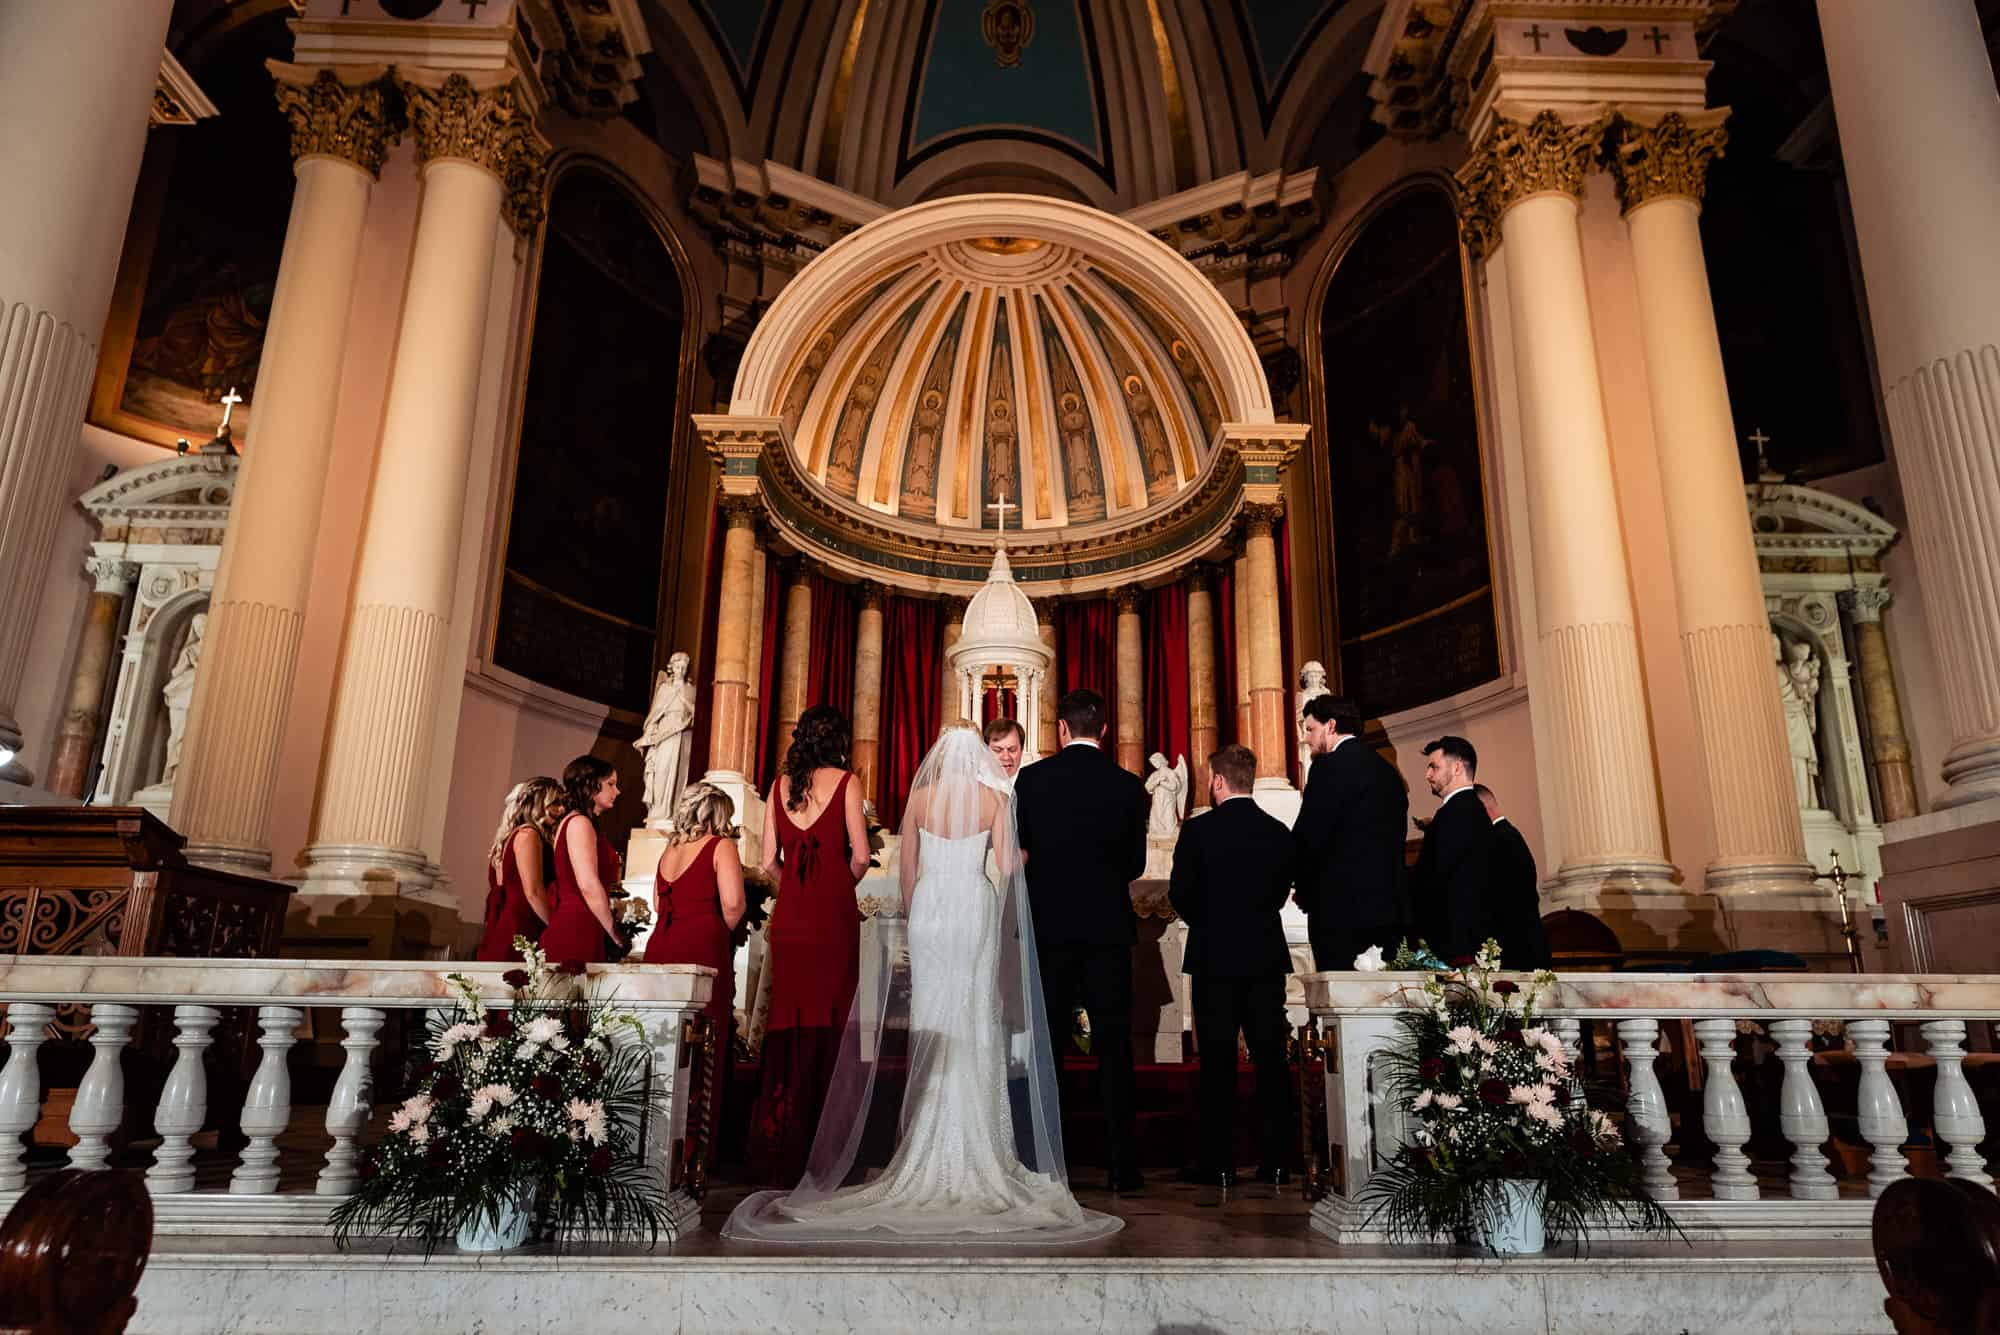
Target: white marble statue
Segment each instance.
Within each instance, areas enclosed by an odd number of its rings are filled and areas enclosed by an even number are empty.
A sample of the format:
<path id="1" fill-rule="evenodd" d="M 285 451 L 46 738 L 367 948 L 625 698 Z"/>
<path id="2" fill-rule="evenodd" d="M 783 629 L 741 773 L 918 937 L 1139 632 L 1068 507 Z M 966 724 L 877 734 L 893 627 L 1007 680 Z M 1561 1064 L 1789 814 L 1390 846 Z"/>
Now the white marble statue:
<path id="1" fill-rule="evenodd" d="M 1163 754 L 1155 753 L 1150 757 L 1151 770 L 1145 782 L 1146 791 L 1150 794 L 1151 804 L 1148 831 L 1149 838 L 1171 842 L 1177 838 L 1181 823 L 1185 816 L 1188 793 L 1190 785 L 1186 759 L 1183 754 L 1171 768 Z"/>
<path id="2" fill-rule="evenodd" d="M 1802 809 L 1811 810 L 1821 808 L 1820 765 L 1817 738 L 1817 716 L 1816 699 L 1820 686 L 1821 664 L 1808 644 L 1801 642 L 1786 644 L 1779 642 L 1780 659 L 1777 664 L 1780 691 L 1797 800 Z"/>
<path id="3" fill-rule="evenodd" d="M 659 675 L 652 703 L 641 734 L 634 745 L 644 759 L 644 800 L 650 825 L 661 828 L 669 827 L 675 806 L 688 781 L 693 722 L 695 717 L 696 687 L 688 680 L 689 654 L 677 651 Z"/>
<path id="4" fill-rule="evenodd" d="M 168 717 L 168 733 L 160 785 L 173 783 L 179 766 L 197 669 L 204 641 L 207 613 L 199 612 L 191 616 L 185 636 L 162 691 L 162 695 Z"/>
<path id="5" fill-rule="evenodd" d="M 1295 743 L 1299 765 L 1299 784 L 1303 786 L 1312 758 L 1311 751 L 1306 739 L 1304 708 L 1309 701 L 1328 692 L 1326 668 L 1317 661 L 1307 661 L 1300 670 L 1294 711 L 1295 729 Z"/>

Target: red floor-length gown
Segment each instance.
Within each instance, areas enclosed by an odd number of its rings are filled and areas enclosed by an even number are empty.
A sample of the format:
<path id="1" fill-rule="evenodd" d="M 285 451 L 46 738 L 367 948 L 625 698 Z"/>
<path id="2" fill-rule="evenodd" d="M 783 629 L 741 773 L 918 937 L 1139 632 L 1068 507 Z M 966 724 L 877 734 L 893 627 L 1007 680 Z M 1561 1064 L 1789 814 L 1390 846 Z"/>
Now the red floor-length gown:
<path id="1" fill-rule="evenodd" d="M 781 801 L 773 804 L 781 859 L 780 886 L 766 931 L 772 985 L 761 1057 L 762 1077 L 751 1129 L 750 1166 L 758 1184 L 794 1186 L 803 1174 L 859 979 L 859 921 L 846 837 L 844 793 L 851 776 L 844 774 L 818 819 L 804 830 L 794 824 Z"/>
<path id="2" fill-rule="evenodd" d="M 566 841 L 566 828 L 571 820 L 588 820 L 581 813 L 573 812 L 565 816 L 556 833 L 556 869 L 552 913 L 539 943 L 550 963 L 601 963 L 606 960 L 608 940 L 583 895 Z M 608 841 L 592 827 L 596 843 L 597 867 L 600 884 L 607 892 L 618 878 L 618 858 Z"/>
<path id="3" fill-rule="evenodd" d="M 649 964 L 691 964 L 712 967 L 718 972 L 707 1010 L 717 1054 L 712 1066 L 709 1130 L 711 1138 L 720 1122 L 721 1104 L 731 1082 L 734 986 L 732 932 L 724 923 L 714 862 L 721 839 L 711 835 L 707 844 L 670 884 L 662 871 L 656 871 L 654 895 L 656 925 L 648 940 L 642 962 Z"/>
<path id="4" fill-rule="evenodd" d="M 521 879 L 514 844 L 518 831 L 503 848 L 500 869 L 488 864 L 489 893 L 484 914 L 484 930 L 475 958 L 483 962 L 521 962 L 523 957 L 513 944 L 518 935 L 533 941 L 539 940 L 545 928 L 544 921 L 529 903 Z M 544 857 L 544 873 L 547 869 L 546 847 L 538 831 L 530 829 L 534 836 L 534 856 Z"/>

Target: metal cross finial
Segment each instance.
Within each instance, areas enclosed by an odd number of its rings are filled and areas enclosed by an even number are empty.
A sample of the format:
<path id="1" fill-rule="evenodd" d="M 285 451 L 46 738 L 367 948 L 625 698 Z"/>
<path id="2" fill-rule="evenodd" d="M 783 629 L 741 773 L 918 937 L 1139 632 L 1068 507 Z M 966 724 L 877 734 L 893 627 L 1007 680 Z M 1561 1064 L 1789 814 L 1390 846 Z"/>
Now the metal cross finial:
<path id="1" fill-rule="evenodd" d="M 999 530 L 1004 533 L 1006 530 L 1007 512 L 1020 507 L 1007 501 L 1006 493 L 1003 489 L 997 493 L 999 499 L 985 508 L 997 512 Z"/>
<path id="2" fill-rule="evenodd" d="M 1760 475 L 1768 472 L 1768 461 L 1766 447 L 1772 439 L 1758 427 L 1746 438 L 1755 446 Z"/>
<path id="3" fill-rule="evenodd" d="M 220 401 L 224 407 L 224 415 L 218 429 L 219 435 L 229 427 L 230 419 L 234 406 L 244 401 L 233 385 Z"/>

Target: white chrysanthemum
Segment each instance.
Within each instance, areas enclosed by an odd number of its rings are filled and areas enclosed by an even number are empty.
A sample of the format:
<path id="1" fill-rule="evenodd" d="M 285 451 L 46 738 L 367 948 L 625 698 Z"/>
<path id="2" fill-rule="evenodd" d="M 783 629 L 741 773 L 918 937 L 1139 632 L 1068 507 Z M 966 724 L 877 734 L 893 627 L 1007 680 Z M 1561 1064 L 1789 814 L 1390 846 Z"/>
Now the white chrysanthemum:
<path id="1" fill-rule="evenodd" d="M 582 1132 L 594 1144 L 604 1144 L 607 1134 L 605 1109 L 601 1100 L 584 1100 L 580 1098 L 572 1098 L 566 1108 L 566 1114 L 573 1121 L 580 1124 Z"/>
<path id="2" fill-rule="evenodd" d="M 1438 1093 L 1434 1101 L 1437 1107 L 1447 1112 L 1458 1110 L 1463 1105 L 1463 1100 L 1460 1095 L 1449 1093 Z"/>
<path id="3" fill-rule="evenodd" d="M 404 1134 L 415 1123 L 411 1114 L 405 1109 L 399 1109 L 390 1116 L 389 1129 L 392 1134 Z"/>
<path id="4" fill-rule="evenodd" d="M 510 1136 L 515 1124 L 511 1115 L 503 1114 L 492 1120 L 486 1127 L 487 1134 L 496 1139 Z"/>
<path id="5" fill-rule="evenodd" d="M 540 1016 L 530 1020 L 519 1028 L 521 1036 L 526 1042 L 541 1045 L 550 1045 L 552 1041 L 562 1035 L 562 1022 L 559 1018 L 551 1016 Z"/>
<path id="6" fill-rule="evenodd" d="M 1432 1104 L 1434 1097 L 1433 1091 L 1424 1088 L 1411 1102 L 1411 1111 L 1421 1111 Z"/>
<path id="7" fill-rule="evenodd" d="M 407 1130 L 407 1134 L 411 1141 L 417 1144 L 425 1144 L 430 1138 L 430 1130 L 427 1123 L 418 1122 L 411 1125 Z"/>
<path id="8" fill-rule="evenodd" d="M 1479 1042 L 1481 1037 L 1471 1026 L 1459 1025 L 1448 1031 L 1447 1037 L 1448 1041 L 1447 1050 L 1459 1054 L 1470 1054 Z"/>

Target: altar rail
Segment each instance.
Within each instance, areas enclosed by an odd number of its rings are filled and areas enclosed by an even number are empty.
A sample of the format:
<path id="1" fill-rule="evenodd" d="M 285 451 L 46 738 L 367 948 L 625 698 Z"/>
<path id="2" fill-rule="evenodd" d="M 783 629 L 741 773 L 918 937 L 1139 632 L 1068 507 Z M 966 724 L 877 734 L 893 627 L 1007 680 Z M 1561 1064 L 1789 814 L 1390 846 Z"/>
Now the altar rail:
<path id="1" fill-rule="evenodd" d="M 1928 1133 L 1938 1172 L 1993 1186 L 1982 1150 L 1987 1125 L 1966 1072 L 1968 1025 L 1975 1038 L 1982 1085 L 2000 1073 L 1991 1026 L 2000 1019 L 2000 977 L 1944 975 L 1572 974 L 1537 1001 L 1537 1012 L 1563 1040 L 1570 1056 L 1625 1093 L 1625 1135 L 1640 1157 L 1646 1188 L 1692 1236 L 1740 1239 L 1867 1237 L 1872 1199 L 1912 1170 L 1905 1148 L 1915 1130 Z M 1397 1015 L 1421 1000 L 1421 973 L 1323 973 L 1302 979 L 1317 1033 L 1306 1044 L 1324 1057 L 1327 1132 L 1323 1155 L 1325 1193 L 1313 1212 L 1314 1229 L 1342 1241 L 1381 1241 L 1358 1197 L 1376 1167 L 1405 1141 L 1407 1118 L 1380 1081 L 1375 1055 L 1397 1039 Z M 1848 1075 L 1854 1076 L 1852 1127 L 1867 1144 L 1866 1164 L 1836 1176 L 1822 1147 L 1835 1138 L 1826 1093 L 1848 1098 Z M 1789 1145 L 1788 1163 L 1758 1158 L 1786 1180 L 1759 1182 L 1750 1152 L 1754 1134 L 1766 1151 Z M 1929 1105 L 1906 1107 L 1891 1073 L 1913 1087 L 1931 1077 Z M 1740 1070 L 1756 1092 L 1758 1074 L 1778 1086 L 1770 1100 L 1747 1097 Z M 1681 1064 L 1665 1086 L 1658 1067 L 1664 1048 Z M 1697 1132 L 1715 1147 L 1712 1154 L 1686 1151 Z M 1816 1022 L 1839 1021 L 1843 1034 L 1815 1033 Z"/>
<path id="2" fill-rule="evenodd" d="M 0 1214 L 26 1186 L 28 1165 L 21 1135 L 37 1122 L 43 1089 L 39 1058 L 59 1004 L 89 1007 L 91 1057 L 69 1114 L 69 1166 L 93 1170 L 110 1165 L 114 1137 L 128 1121 L 124 1056 L 144 1010 L 170 1011 L 176 1055 L 149 1121 L 160 1142 L 144 1175 L 161 1231 L 328 1233 L 327 1215 L 358 1179 L 362 1135 L 373 1113 L 374 1061 L 389 1012 L 447 1009 L 456 1001 L 447 974 L 457 972 L 476 982 L 488 1006 L 508 1005 L 507 965 L 265 960 L 208 960 L 0 955 L 0 1000 L 8 1024 L 6 1065 L 0 1069 Z M 705 1040 L 702 1013 L 714 984 L 714 970 L 697 966 L 593 966 L 581 982 L 591 1000 L 612 1000 L 639 1018 L 648 1047 L 663 1107 L 642 1129 L 643 1151 L 673 1189 L 670 1236 L 677 1236 L 698 1219 L 699 1155 L 693 1148 L 702 1119 L 690 1117 Z M 309 1011 L 338 1012 L 344 1053 L 324 1119 L 331 1140 L 310 1189 L 281 1191 L 277 1140 L 292 1125 L 293 1079 L 288 1059 Z M 209 1077 L 204 1058 L 225 1007 L 254 1007 L 261 1057 L 247 1088 L 237 1125 L 246 1141 L 223 1191 L 197 1189 L 194 1140 L 209 1120 Z"/>

